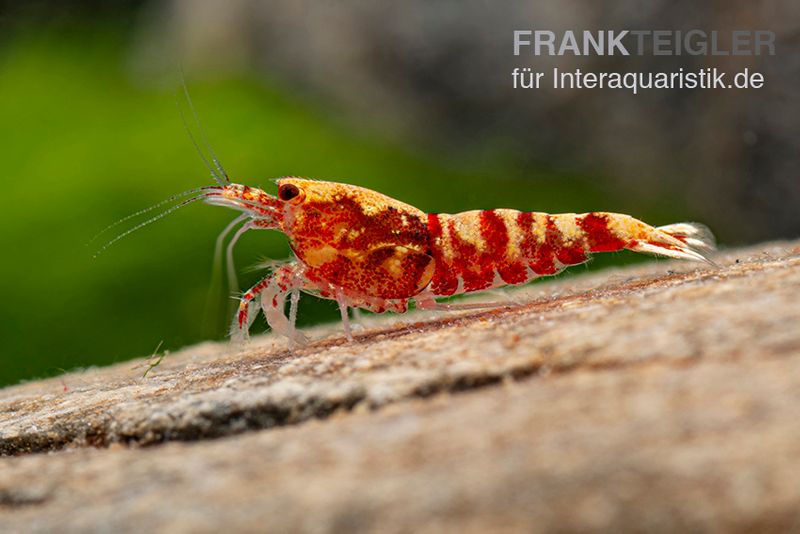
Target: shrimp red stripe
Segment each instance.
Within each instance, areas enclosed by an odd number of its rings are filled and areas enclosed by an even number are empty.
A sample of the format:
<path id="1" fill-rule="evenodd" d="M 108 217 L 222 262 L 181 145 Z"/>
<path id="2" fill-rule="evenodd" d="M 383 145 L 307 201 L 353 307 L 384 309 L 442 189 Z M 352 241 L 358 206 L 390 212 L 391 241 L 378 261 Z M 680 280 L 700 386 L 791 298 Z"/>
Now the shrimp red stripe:
<path id="1" fill-rule="evenodd" d="M 586 233 L 589 244 L 589 252 L 605 252 L 621 250 L 626 245 L 625 241 L 613 233 L 609 227 L 609 218 L 607 214 L 591 212 L 586 214 L 579 218 L 579 224 L 582 229 Z"/>
<path id="2" fill-rule="evenodd" d="M 509 284 L 517 284 L 527 281 L 527 270 L 519 255 L 519 251 L 511 247 L 510 232 L 518 229 L 513 227 L 516 223 L 513 210 L 488 210 L 481 212 L 481 234 L 486 244 L 486 255 L 487 261 L 491 262 L 504 283 Z"/>
<path id="3" fill-rule="evenodd" d="M 440 215 L 432 213 L 428 215 L 428 228 L 430 237 L 431 249 L 436 265 L 436 268 L 431 283 L 431 287 L 434 294 L 446 296 L 454 294 L 458 287 L 458 281 L 455 274 L 453 266 L 446 252 L 449 247 L 449 243 L 445 243 L 445 237 L 441 222 Z"/>

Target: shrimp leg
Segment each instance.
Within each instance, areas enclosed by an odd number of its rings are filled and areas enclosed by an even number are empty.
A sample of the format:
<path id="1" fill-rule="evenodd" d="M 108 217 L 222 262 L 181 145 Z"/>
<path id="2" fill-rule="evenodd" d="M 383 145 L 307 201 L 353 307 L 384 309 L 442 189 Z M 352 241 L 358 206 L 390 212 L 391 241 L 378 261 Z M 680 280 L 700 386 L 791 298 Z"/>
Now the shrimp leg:
<path id="1" fill-rule="evenodd" d="M 239 309 L 232 329 L 231 336 L 234 341 L 243 341 L 249 337 L 249 328 L 257 316 L 259 311 L 263 311 L 269 325 L 275 333 L 286 336 L 290 342 L 290 346 L 303 344 L 307 341 L 304 335 L 296 331 L 295 327 L 296 309 L 296 298 L 292 298 L 292 310 L 288 319 L 284 312 L 286 296 L 294 293 L 304 286 L 303 271 L 305 267 L 295 262 L 291 262 L 276 268 L 272 273 L 261 280 L 245 293 L 240 300 Z"/>
<path id="2" fill-rule="evenodd" d="M 486 309 L 506 309 L 519 306 L 519 304 L 509 300 L 501 301 L 471 302 L 459 302 L 455 303 L 447 302 L 439 302 L 432 296 L 428 294 L 420 294 L 415 297 L 416 306 L 420 309 L 446 311 L 481 310 Z"/>

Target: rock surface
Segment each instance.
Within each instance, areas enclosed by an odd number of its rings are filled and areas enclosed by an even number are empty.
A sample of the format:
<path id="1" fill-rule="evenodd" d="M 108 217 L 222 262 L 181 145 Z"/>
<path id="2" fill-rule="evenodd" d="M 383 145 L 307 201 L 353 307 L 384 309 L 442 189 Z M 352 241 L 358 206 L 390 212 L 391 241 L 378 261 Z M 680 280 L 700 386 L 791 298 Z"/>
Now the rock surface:
<path id="1" fill-rule="evenodd" d="M 800 530 L 800 242 L 782 242 L 720 254 L 720 268 L 663 262 L 542 283 L 509 294 L 518 307 L 446 314 L 418 313 L 366 319 L 355 343 L 346 343 L 337 327 L 312 330 L 313 344 L 290 354 L 283 340 L 265 336 L 240 349 L 209 343 L 168 355 L 143 378 L 142 360 L 0 390 L 0 485 L 0 531 L 212 531 L 227 530 L 384 531 L 721 530 Z"/>

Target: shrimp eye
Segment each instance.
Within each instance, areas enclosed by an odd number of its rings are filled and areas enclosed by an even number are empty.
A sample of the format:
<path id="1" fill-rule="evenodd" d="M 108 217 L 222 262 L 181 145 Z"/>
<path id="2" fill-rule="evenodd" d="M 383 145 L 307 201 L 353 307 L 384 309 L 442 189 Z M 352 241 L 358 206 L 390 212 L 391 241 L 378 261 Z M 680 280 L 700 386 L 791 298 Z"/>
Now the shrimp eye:
<path id="1" fill-rule="evenodd" d="M 288 201 L 296 197 L 301 193 L 298 187 L 292 184 L 284 184 L 279 187 L 278 194 L 279 198 L 284 201 Z"/>

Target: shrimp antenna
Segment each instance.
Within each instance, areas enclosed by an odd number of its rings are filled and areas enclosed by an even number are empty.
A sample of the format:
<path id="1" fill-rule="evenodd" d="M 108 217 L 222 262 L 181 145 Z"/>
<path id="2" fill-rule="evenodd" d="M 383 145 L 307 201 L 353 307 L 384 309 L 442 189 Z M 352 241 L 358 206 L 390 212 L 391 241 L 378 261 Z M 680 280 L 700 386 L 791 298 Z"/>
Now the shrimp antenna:
<path id="1" fill-rule="evenodd" d="M 95 259 L 112 245 L 125 237 L 142 228 L 170 214 L 187 205 L 196 201 L 207 197 L 207 194 L 200 194 L 185 200 L 142 222 L 118 235 L 99 248 L 92 258 Z"/>
<path id="2" fill-rule="evenodd" d="M 178 93 L 175 94 L 176 103 L 184 128 L 198 154 L 206 167 L 209 171 L 212 177 L 219 186 L 223 187 L 226 185 L 224 177 L 220 176 L 217 171 L 208 161 L 197 142 L 188 124 L 184 113 L 180 105 Z"/>
<path id="3" fill-rule="evenodd" d="M 195 147 L 200 154 L 215 179 L 221 187 L 230 183 L 228 175 L 208 140 L 207 136 L 194 106 L 186 84 L 185 75 L 181 65 L 179 65 L 182 90 L 194 120 L 201 141 L 211 157 L 215 170 L 213 170 L 199 148 L 197 143 L 190 130 L 182 110 L 179 108 L 184 125 Z"/>
<path id="4" fill-rule="evenodd" d="M 203 192 L 207 187 L 202 187 L 189 190 L 173 195 L 149 207 L 137 211 L 126 216 L 107 226 L 92 237 L 86 244 L 87 246 L 94 242 L 99 237 L 108 231 L 129 220 L 159 208 L 173 201 L 191 194 L 195 194 Z"/>

